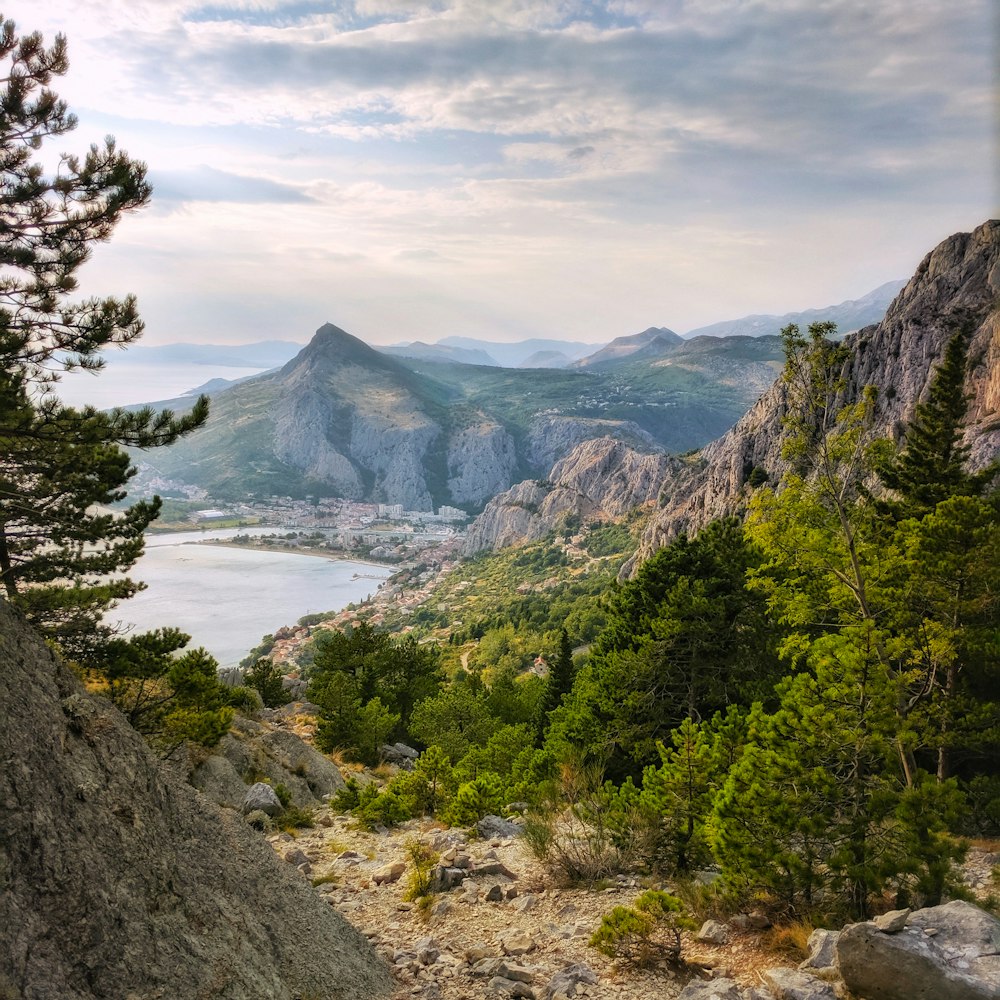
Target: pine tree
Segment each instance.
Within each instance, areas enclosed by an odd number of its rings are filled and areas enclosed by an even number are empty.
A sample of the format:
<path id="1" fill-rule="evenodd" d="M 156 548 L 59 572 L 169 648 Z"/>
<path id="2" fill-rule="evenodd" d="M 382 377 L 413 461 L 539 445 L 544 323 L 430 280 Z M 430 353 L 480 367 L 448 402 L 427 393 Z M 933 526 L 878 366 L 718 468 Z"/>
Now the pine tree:
<path id="1" fill-rule="evenodd" d="M 108 634 L 97 624 L 103 611 L 142 586 L 116 576 L 130 567 L 142 552 L 142 532 L 159 510 L 158 500 L 137 503 L 120 515 L 95 511 L 95 505 L 119 502 L 134 471 L 121 445 L 148 447 L 167 444 L 205 421 L 209 405 L 204 397 L 182 418 L 168 412 L 77 409 L 63 406 L 53 392 L 61 371 L 102 367 L 101 349 L 132 343 L 144 329 L 133 297 L 76 299 L 76 272 L 89 259 L 94 245 L 108 239 L 123 214 L 142 207 L 151 196 L 144 165 L 119 151 L 111 137 L 82 158 L 64 155 L 52 176 L 33 158 L 46 140 L 71 132 L 77 121 L 47 84 L 67 70 L 66 42 L 62 35 L 47 49 L 38 33 L 19 36 L 12 20 L 0 25 L 0 474 L 0 596 L 22 607 L 33 623 L 71 655 L 86 658 Z"/>
<path id="2" fill-rule="evenodd" d="M 571 642 L 564 626 L 560 631 L 560 639 L 559 650 L 550 667 L 541 705 L 541 727 L 544 729 L 548 722 L 548 713 L 556 709 L 564 697 L 572 688 L 575 673 Z"/>
<path id="3" fill-rule="evenodd" d="M 957 330 L 947 343 L 943 358 L 933 377 L 926 400 L 917 405 L 912 419 L 905 430 L 904 449 L 881 463 L 877 470 L 881 484 L 895 496 L 881 502 L 880 509 L 894 520 L 923 516 L 933 511 L 938 503 L 955 496 L 981 496 L 1000 470 L 997 462 L 974 474 L 967 470 L 970 448 L 963 441 L 969 402 L 965 384 L 970 326 L 967 322 Z"/>

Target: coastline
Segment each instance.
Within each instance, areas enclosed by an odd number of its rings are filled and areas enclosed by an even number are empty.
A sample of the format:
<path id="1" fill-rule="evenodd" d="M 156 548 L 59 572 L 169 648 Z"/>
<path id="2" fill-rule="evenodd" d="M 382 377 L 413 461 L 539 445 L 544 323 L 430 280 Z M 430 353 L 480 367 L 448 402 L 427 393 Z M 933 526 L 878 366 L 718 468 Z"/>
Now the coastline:
<path id="1" fill-rule="evenodd" d="M 395 571 L 401 568 L 399 564 L 383 562 L 379 562 L 369 558 L 360 558 L 344 553 L 297 548 L 278 545 L 260 544 L 248 545 L 236 543 L 223 539 L 207 539 L 191 540 L 182 543 L 193 545 L 208 545 L 224 547 L 248 551 L 262 551 L 282 554 L 301 555 L 321 558 L 332 561 L 356 563 L 382 569 L 390 569 Z"/>

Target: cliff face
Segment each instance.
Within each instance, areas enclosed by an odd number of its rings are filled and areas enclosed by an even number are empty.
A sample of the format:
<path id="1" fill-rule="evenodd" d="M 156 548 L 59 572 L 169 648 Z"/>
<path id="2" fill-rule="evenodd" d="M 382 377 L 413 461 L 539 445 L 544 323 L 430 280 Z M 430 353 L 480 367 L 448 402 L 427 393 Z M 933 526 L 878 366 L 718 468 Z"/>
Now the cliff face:
<path id="1" fill-rule="evenodd" d="M 976 324 L 969 351 L 970 364 L 966 388 L 972 398 L 967 435 L 974 467 L 983 467 L 1000 452 L 1000 221 L 992 220 L 970 233 L 953 235 L 928 254 L 877 325 L 864 328 L 845 341 L 853 348 L 847 371 L 847 400 L 854 399 L 866 384 L 878 387 L 878 428 L 881 433 L 897 437 L 928 388 L 955 325 L 968 316 Z M 786 403 L 783 385 L 778 381 L 729 432 L 701 450 L 694 462 L 666 477 L 659 495 L 660 509 L 648 527 L 639 552 L 625 573 L 684 530 L 695 530 L 717 517 L 739 510 L 749 497 L 748 476 L 757 467 L 775 484 L 785 469 L 781 454 Z"/>
<path id="2" fill-rule="evenodd" d="M 552 468 L 548 481 L 524 481 L 494 498 L 469 529 L 464 550 L 466 554 L 499 549 L 509 545 L 536 540 L 542 537 L 568 514 L 576 514 L 586 522 L 620 517 L 630 510 L 654 499 L 664 477 L 678 462 L 663 453 L 641 453 L 613 438 L 604 437 L 585 442 Z"/>
<path id="3" fill-rule="evenodd" d="M 448 489 L 455 502 L 460 505 L 469 504 L 478 506 L 504 489 L 511 483 L 517 462 L 517 455 L 513 439 L 502 426 L 484 415 L 480 415 L 480 421 L 449 435 L 447 458 L 449 472 Z"/>
<path id="4" fill-rule="evenodd" d="M 138 736 L 109 704 L 85 693 L 74 677 L 54 659 L 37 636 L 0 600 L 0 809 L 0 996 L 40 1000 L 91 1000 L 95 997 L 189 998 L 193 1000 L 292 1000 L 303 995 L 336 998 L 385 995 L 391 987 L 388 973 L 366 940 L 315 894 L 307 880 L 276 856 L 265 840 L 234 812 L 219 809 L 161 767 Z"/>

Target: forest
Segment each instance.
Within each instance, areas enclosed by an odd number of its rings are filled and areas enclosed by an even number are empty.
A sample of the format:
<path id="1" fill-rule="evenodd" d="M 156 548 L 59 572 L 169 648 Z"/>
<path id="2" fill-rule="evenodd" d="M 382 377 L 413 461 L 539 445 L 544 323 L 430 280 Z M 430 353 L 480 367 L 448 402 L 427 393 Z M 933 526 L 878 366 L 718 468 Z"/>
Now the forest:
<path id="1" fill-rule="evenodd" d="M 340 803 L 370 825 L 389 825 L 424 813 L 466 825 L 515 801 L 529 808 L 529 830 L 540 851 L 565 853 L 562 806 L 570 801 L 587 845 L 557 859 L 569 877 L 594 880 L 616 870 L 650 870 L 675 879 L 709 867 L 721 871 L 725 892 L 741 900 L 762 900 L 787 913 L 863 918 L 887 898 L 899 904 L 933 905 L 949 890 L 950 865 L 963 854 L 962 833 L 995 834 L 1000 826 L 1000 708 L 995 697 L 1000 546 L 995 466 L 970 474 L 962 438 L 967 401 L 963 393 L 968 330 L 958 324 L 930 389 L 898 444 L 873 433 L 874 390 L 843 406 L 845 347 L 828 324 L 814 324 L 806 334 L 786 328 L 787 471 L 779 484 L 754 488 L 745 520 L 727 518 L 661 549 L 622 585 L 550 582 L 549 594 L 500 602 L 480 623 L 464 622 L 443 646 L 375 631 L 363 623 L 317 640 L 308 696 L 322 708 L 320 746 L 374 766 L 384 743 L 402 739 L 423 750 L 415 769 L 380 786 L 352 784 Z M 542 545 L 492 562 L 555 573 L 567 559 L 559 547 Z"/>

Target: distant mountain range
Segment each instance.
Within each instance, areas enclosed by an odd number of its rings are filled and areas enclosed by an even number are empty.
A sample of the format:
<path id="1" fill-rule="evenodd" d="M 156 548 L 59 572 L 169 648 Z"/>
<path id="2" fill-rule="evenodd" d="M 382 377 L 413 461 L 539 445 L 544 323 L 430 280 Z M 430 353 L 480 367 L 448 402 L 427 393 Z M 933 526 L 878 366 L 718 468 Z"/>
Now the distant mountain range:
<path id="1" fill-rule="evenodd" d="M 231 382 L 215 379 L 202 387 L 213 395 L 212 416 L 206 426 L 170 448 L 142 455 L 147 471 L 202 487 L 219 500 L 248 495 L 331 495 L 396 503 L 423 511 L 446 503 L 475 511 L 520 479 L 543 478 L 580 443 L 606 437 L 648 454 L 686 452 L 702 446 L 729 429 L 772 384 L 783 363 L 780 337 L 761 334 L 765 324 L 807 323 L 818 318 L 852 322 L 880 308 L 890 286 L 884 286 L 863 299 L 822 310 L 714 325 L 714 334 L 683 337 L 665 327 L 652 327 L 595 349 L 595 345 L 534 338 L 511 345 L 450 336 L 435 344 L 414 343 L 375 349 L 330 323 L 321 327 L 306 347 L 279 340 L 238 347 L 178 345 L 145 349 L 145 357 L 251 367 L 275 364 L 272 370 Z M 731 327 L 752 330 L 754 335 L 719 335 Z M 189 406 L 190 395 L 158 405 Z"/>
<path id="2" fill-rule="evenodd" d="M 331 324 L 324 325 L 305 348 L 281 368 L 215 390 L 209 424 L 173 446 L 141 455 L 150 472 L 203 487 L 219 499 L 258 495 L 332 495 L 397 503 L 423 511 L 446 503 L 475 511 L 520 478 L 544 475 L 557 460 L 582 442 L 607 435 L 645 452 L 684 451 L 702 445 L 732 425 L 775 376 L 782 348 L 777 338 L 704 338 L 688 343 L 673 335 L 642 338 L 641 348 L 585 369 L 515 369 L 389 356 Z M 182 408 L 191 404 L 188 397 L 159 404 Z"/>
<path id="3" fill-rule="evenodd" d="M 752 315 L 734 320 L 720 322 L 692 330 L 683 335 L 686 340 L 699 336 L 752 336 L 775 335 L 788 324 L 797 324 L 804 330 L 813 322 L 830 321 L 836 324 L 839 334 L 843 335 L 881 321 L 892 301 L 905 284 L 902 279 L 885 283 L 858 300 L 848 300 L 836 305 L 780 315 Z"/>

